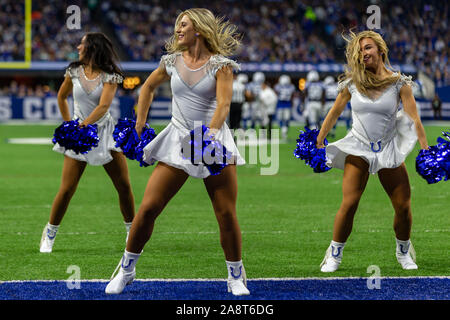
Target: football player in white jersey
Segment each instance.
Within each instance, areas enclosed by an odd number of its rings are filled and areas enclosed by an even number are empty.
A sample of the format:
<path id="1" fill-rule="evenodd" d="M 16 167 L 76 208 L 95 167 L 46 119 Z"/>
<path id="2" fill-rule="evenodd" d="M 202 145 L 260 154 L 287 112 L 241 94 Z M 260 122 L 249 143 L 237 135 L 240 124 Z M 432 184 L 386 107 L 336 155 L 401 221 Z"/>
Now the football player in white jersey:
<path id="1" fill-rule="evenodd" d="M 328 76 L 324 79 L 323 84 L 325 92 L 325 102 L 322 115 L 322 122 L 325 118 L 330 109 L 331 109 L 338 94 L 337 88 L 337 84 L 335 81 L 334 77 L 330 75 L 331 76 Z M 334 138 L 335 136 L 336 126 L 337 122 L 330 131 L 330 136 Z"/>
<path id="2" fill-rule="evenodd" d="M 291 79 L 289 75 L 284 74 L 280 76 L 278 82 L 275 86 L 274 89 L 278 96 L 277 111 L 277 117 L 281 130 L 281 136 L 283 140 L 286 140 L 288 135 L 289 123 L 291 117 L 291 113 L 293 102 L 294 94 L 296 90 L 294 85 L 291 83 Z"/>
<path id="3" fill-rule="evenodd" d="M 252 80 L 249 84 L 248 89 L 251 93 L 253 99 L 250 104 L 251 127 L 254 128 L 258 122 L 262 127 L 264 118 L 265 118 L 264 109 L 259 98 L 262 89 L 262 85 L 265 80 L 265 74 L 261 72 L 257 72 L 252 75 Z"/>
<path id="4" fill-rule="evenodd" d="M 259 97 L 259 99 L 264 110 L 263 128 L 268 130 L 267 135 L 268 140 L 271 140 L 272 123 L 275 115 L 278 99 L 276 92 L 272 89 L 268 83 L 263 82 L 261 91 Z"/>
<path id="5" fill-rule="evenodd" d="M 305 111 L 307 119 L 307 126 L 313 128 L 320 128 L 320 118 L 325 100 L 325 92 L 322 84 L 319 80 L 319 74 L 316 70 L 311 70 L 307 75 L 305 91 Z"/>

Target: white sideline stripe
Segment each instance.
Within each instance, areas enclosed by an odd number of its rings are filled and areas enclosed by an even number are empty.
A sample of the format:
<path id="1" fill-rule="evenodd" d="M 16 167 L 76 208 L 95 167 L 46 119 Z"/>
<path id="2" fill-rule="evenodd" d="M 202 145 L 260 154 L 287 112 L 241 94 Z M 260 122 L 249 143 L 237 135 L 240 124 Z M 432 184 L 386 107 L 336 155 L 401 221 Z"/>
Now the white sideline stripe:
<path id="1" fill-rule="evenodd" d="M 115 234 L 123 234 L 123 232 L 58 232 L 58 235 L 94 235 Z M 158 232 L 158 234 L 194 234 L 198 235 L 203 234 L 219 234 L 219 231 L 210 231 L 188 232 L 181 232 L 183 231 L 178 232 L 174 231 L 175 232 Z M 245 232 L 243 231 L 240 233 L 247 234 L 274 234 L 291 233 L 286 231 L 249 231 Z M 14 234 L 22 236 L 41 234 L 42 232 L 29 233 L 27 232 L 22 232 L 6 233 L 0 233 L 1 234 Z M 330 232 L 328 231 L 319 231 L 322 232 Z"/>
<path id="2" fill-rule="evenodd" d="M 63 232 L 59 231 L 58 234 L 61 235 L 93 235 L 116 234 L 122 234 L 123 232 L 67 232 Z M 182 231 L 169 231 L 167 232 L 158 232 L 158 234 L 194 234 L 198 235 L 205 234 L 218 234 L 218 231 L 200 231 L 196 232 Z M 271 231 L 241 231 L 242 234 L 282 234 L 297 233 L 297 231 L 279 231 L 273 230 Z M 13 234 L 21 236 L 24 236 L 40 234 L 43 232 L 10 232 L 0 232 L 0 234 Z M 433 229 L 431 230 L 428 229 L 424 230 L 415 230 L 415 232 L 424 232 L 428 233 L 430 232 L 434 232 L 438 233 L 443 232 L 443 233 L 450 232 L 450 229 Z M 374 229 L 370 230 L 358 230 L 358 232 L 375 233 L 386 232 L 388 229 Z M 304 232 L 308 231 L 312 233 L 329 233 L 331 230 L 301 230 Z"/>
<path id="3" fill-rule="evenodd" d="M 293 281 L 316 280 L 324 281 L 337 280 L 347 280 L 351 279 L 360 280 L 365 280 L 369 278 L 375 278 L 373 277 L 329 277 L 325 278 L 317 277 L 306 277 L 302 278 L 290 277 L 284 278 L 258 278 L 246 279 L 250 282 L 255 281 Z M 136 279 L 133 281 L 146 282 L 190 282 L 188 281 L 197 282 L 223 282 L 228 280 L 226 279 L 217 278 L 179 279 L 170 279 L 156 278 L 154 279 Z M 404 276 L 394 277 L 387 276 L 383 277 L 375 277 L 382 280 L 385 279 L 450 279 L 450 276 Z M 26 283 L 49 282 L 73 282 L 75 279 L 67 280 L 47 280 L 18 280 L 0 281 L 0 284 L 7 283 Z M 84 280 L 78 280 L 81 282 L 109 282 L 111 279 L 86 279 Z"/>
<path id="4" fill-rule="evenodd" d="M 41 137 L 43 138 L 11 138 L 7 139 L 7 143 L 12 144 L 26 144 L 41 145 L 45 145 L 52 144 L 52 138 L 47 138 Z"/>

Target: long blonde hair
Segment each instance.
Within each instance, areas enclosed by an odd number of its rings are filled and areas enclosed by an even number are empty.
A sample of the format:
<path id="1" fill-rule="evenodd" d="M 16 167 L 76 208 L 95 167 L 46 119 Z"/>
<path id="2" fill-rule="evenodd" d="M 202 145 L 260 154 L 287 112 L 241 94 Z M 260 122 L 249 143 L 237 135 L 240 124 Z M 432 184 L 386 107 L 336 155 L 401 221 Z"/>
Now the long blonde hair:
<path id="1" fill-rule="evenodd" d="M 378 48 L 378 50 L 381 54 L 382 60 L 386 68 L 394 71 L 389 61 L 388 54 L 388 48 L 385 41 L 380 34 L 370 30 L 363 31 L 356 34 L 350 30 L 349 37 L 343 36 L 343 38 L 347 41 L 346 54 L 347 63 L 345 67 L 345 72 L 339 78 L 339 82 L 351 78 L 357 89 L 362 93 L 367 95 L 369 89 L 379 90 L 398 81 L 400 77 L 400 73 L 381 79 L 374 73 L 366 69 L 363 60 L 362 51 L 360 47 L 360 41 L 364 38 L 369 38 L 373 40 Z"/>
<path id="2" fill-rule="evenodd" d="M 237 31 L 237 26 L 232 24 L 223 17 L 216 17 L 210 10 L 202 8 L 191 8 L 180 13 L 177 17 L 174 28 L 174 33 L 166 43 L 165 47 L 168 53 L 173 53 L 177 51 L 183 51 L 187 49 L 179 45 L 176 34 L 176 30 L 180 23 L 182 18 L 186 15 L 192 21 L 194 29 L 197 32 L 204 38 L 207 49 L 214 54 L 220 54 L 224 56 L 231 56 L 238 49 L 241 43 L 242 36 Z"/>

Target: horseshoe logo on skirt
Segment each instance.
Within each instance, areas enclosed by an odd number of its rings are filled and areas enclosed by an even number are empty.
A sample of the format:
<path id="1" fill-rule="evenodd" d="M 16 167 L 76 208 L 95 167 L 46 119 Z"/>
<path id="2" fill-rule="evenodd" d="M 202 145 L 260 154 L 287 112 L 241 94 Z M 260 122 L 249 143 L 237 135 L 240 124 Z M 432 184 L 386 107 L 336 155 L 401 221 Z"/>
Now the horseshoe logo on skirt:
<path id="1" fill-rule="evenodd" d="M 371 147 L 371 150 L 376 153 L 381 151 L 381 141 L 379 141 L 377 142 L 378 148 L 376 151 L 374 148 L 374 143 L 372 142 L 370 143 Z"/>

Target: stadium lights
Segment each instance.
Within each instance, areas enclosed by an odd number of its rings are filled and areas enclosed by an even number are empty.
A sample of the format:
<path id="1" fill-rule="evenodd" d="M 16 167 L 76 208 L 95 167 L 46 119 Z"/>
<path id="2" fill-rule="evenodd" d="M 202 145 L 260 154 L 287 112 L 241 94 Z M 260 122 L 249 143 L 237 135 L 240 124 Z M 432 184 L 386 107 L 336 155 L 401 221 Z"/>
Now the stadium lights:
<path id="1" fill-rule="evenodd" d="M 300 78 L 298 83 L 298 87 L 300 91 L 303 91 L 305 88 L 306 80 L 304 78 Z"/>
<path id="2" fill-rule="evenodd" d="M 123 82 L 123 87 L 124 89 L 128 89 L 132 90 L 133 89 L 140 84 L 140 80 L 141 81 L 139 77 L 125 77 L 124 81 Z"/>

